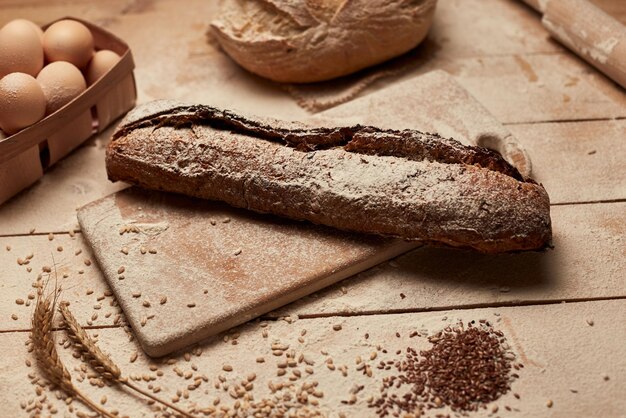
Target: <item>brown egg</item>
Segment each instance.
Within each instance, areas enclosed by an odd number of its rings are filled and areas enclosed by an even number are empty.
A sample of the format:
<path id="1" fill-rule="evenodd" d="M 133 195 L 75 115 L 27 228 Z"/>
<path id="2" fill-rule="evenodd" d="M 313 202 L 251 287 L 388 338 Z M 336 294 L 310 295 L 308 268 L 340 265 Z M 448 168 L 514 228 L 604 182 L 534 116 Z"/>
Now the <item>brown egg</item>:
<path id="1" fill-rule="evenodd" d="M 91 85 L 110 70 L 120 60 L 120 56 L 115 52 L 108 50 L 100 50 L 95 53 L 86 70 L 86 79 L 88 84 Z"/>
<path id="2" fill-rule="evenodd" d="M 16 19 L 11 22 L 20 22 L 21 24 L 25 24 L 33 28 L 37 33 L 38 34 L 41 41 L 43 40 L 43 33 L 44 33 L 41 27 L 35 23 L 29 20 L 25 19 Z"/>
<path id="3" fill-rule="evenodd" d="M 86 26 L 79 22 L 71 20 L 62 20 L 53 24 L 44 32 L 43 41 L 43 47 L 46 59 L 50 62 L 63 61 L 70 62 L 80 69 L 84 69 L 94 54 L 94 40 L 90 31 Z"/>
<path id="4" fill-rule="evenodd" d="M 36 79 L 27 74 L 21 73 L 12 73 L 0 79 L 0 129 L 11 135 L 37 122 L 43 118 L 45 114 L 46 103 L 44 94 Z"/>
<path id="5" fill-rule="evenodd" d="M 46 115 L 51 114 L 65 105 L 86 90 L 86 82 L 80 70 L 71 63 L 63 61 L 59 61 L 48 64 L 44 67 L 37 77 L 37 79 L 44 93 L 46 100 Z"/>
<path id="6" fill-rule="evenodd" d="M 8 74 L 15 72 L 20 72 L 28 74 L 32 76 L 36 76 L 43 66 L 44 61 L 44 57 L 41 39 L 37 31 L 34 23 L 21 19 L 16 19 L 6 24 L 0 31 L 0 78 Z"/>

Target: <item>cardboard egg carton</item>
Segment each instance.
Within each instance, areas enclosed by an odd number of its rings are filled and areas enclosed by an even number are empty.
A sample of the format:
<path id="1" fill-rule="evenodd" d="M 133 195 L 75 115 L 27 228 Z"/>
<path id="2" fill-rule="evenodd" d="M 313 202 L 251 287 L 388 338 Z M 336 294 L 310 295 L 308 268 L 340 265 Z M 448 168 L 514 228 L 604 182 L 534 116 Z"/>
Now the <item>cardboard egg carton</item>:
<path id="1" fill-rule="evenodd" d="M 90 29 L 93 36 L 96 50 L 107 49 L 116 52 L 121 58 L 119 62 L 97 81 L 91 85 L 80 95 L 60 109 L 34 124 L 6 138 L 0 138 L 0 204 L 37 181 L 47 169 L 65 156 L 94 134 L 102 131 L 118 118 L 134 107 L 137 95 L 135 81 L 133 73 L 134 63 L 129 46 L 123 41 L 109 32 L 89 22 L 74 17 L 66 17 L 58 20 L 70 19 L 80 22 Z M 43 27 L 44 30 L 55 21 Z"/>

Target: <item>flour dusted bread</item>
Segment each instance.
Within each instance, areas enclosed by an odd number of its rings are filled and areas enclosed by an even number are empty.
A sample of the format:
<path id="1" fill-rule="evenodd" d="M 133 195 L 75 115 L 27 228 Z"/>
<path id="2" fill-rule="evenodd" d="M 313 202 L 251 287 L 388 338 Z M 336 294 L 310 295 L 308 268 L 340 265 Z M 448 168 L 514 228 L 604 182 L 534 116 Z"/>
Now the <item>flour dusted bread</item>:
<path id="1" fill-rule="evenodd" d="M 236 62 L 251 72 L 276 81 L 297 83 L 321 81 L 348 74 L 399 55 L 415 47 L 426 37 L 435 9 L 436 0 L 223 0 L 219 19 L 211 23 L 212 31 L 222 47 Z"/>
<path id="2" fill-rule="evenodd" d="M 174 192 L 207 199 L 224 201 L 234 206 L 335 227 L 344 230 L 378 234 L 472 249 L 490 253 L 542 249 L 551 243 L 550 199 L 542 186 L 522 176 L 498 154 L 484 148 L 465 146 L 453 140 L 413 130 L 382 130 L 374 127 L 312 128 L 297 123 L 250 118 L 203 105 L 185 105 L 168 102 L 153 102 L 139 108 L 127 116 L 115 133 L 107 149 L 106 164 L 109 178 L 153 189 Z"/>

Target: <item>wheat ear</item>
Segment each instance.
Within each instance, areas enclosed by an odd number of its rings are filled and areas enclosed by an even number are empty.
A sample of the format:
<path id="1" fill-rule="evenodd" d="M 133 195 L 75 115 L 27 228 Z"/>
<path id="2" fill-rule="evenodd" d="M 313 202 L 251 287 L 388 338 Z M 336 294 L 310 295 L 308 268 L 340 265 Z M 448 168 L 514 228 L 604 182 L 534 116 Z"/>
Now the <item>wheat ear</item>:
<path id="1" fill-rule="evenodd" d="M 58 306 L 64 322 L 67 328 L 69 337 L 76 348 L 80 350 L 84 357 L 93 369 L 102 376 L 110 381 L 118 382 L 143 395 L 171 409 L 188 418 L 194 418 L 194 416 L 155 396 L 133 384 L 126 378 L 122 376 L 120 368 L 112 361 L 112 359 L 99 348 L 93 339 L 83 328 L 68 308 L 69 303 L 63 302 Z"/>
<path id="2" fill-rule="evenodd" d="M 70 395 L 79 399 L 90 408 L 101 415 L 110 418 L 117 418 L 100 407 L 79 391 L 72 383 L 70 374 L 62 362 L 58 354 L 52 332 L 52 326 L 56 302 L 58 294 L 55 286 L 54 296 L 50 295 L 44 298 L 42 288 L 38 289 L 36 302 L 32 320 L 32 329 L 31 338 L 34 346 L 36 357 L 41 366 L 40 368 L 49 380 Z"/>
<path id="3" fill-rule="evenodd" d="M 94 341 L 81 326 L 70 311 L 66 302 L 59 303 L 59 310 L 62 316 L 64 323 L 68 329 L 68 335 L 74 346 L 80 350 L 86 360 L 95 371 L 108 380 L 116 380 L 120 378 L 121 372 L 119 368 L 108 355 L 101 351 Z"/>

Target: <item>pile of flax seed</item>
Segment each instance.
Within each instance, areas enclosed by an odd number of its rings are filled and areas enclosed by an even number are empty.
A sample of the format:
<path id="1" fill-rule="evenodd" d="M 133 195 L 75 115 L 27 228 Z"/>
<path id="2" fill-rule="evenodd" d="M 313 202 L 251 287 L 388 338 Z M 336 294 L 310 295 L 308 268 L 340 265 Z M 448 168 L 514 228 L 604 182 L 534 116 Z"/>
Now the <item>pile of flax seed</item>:
<path id="1" fill-rule="evenodd" d="M 511 370 L 523 367 L 521 363 L 514 363 L 515 355 L 507 349 L 508 345 L 502 332 L 493 329 L 487 321 L 482 320 L 476 325 L 472 322 L 465 326 L 461 323 L 443 330 L 428 339 L 433 344 L 429 350 L 417 352 L 412 347 L 407 347 L 404 358 L 393 363 L 397 374 L 383 378 L 380 396 L 369 403 L 370 408 L 375 408 L 379 417 L 409 414 L 420 416 L 425 410 L 449 407 L 453 412 L 463 413 L 484 408 L 510 390 L 512 381 L 519 376 Z"/>

